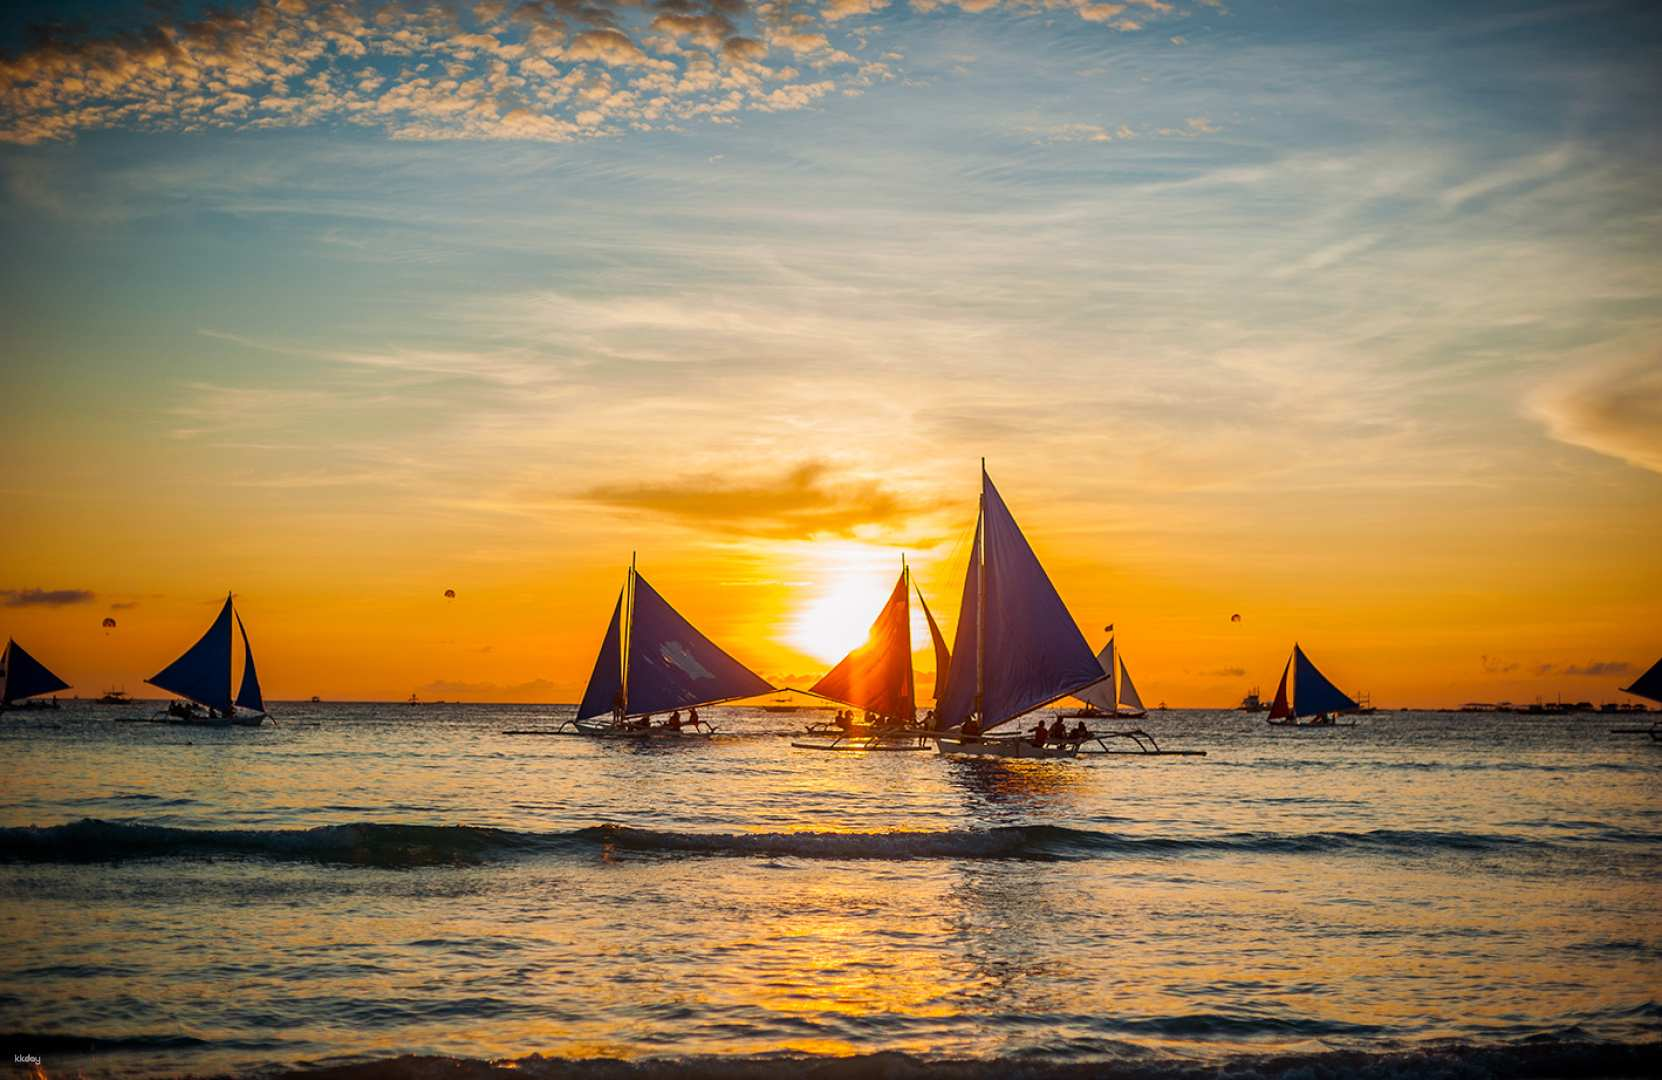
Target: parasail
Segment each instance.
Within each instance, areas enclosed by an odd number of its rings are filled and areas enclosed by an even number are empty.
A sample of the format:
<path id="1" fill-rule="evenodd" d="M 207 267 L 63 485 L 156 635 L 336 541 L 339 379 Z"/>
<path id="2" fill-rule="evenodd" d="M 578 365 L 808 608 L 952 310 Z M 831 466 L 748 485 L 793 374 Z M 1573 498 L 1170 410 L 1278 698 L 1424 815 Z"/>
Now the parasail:
<path id="1" fill-rule="evenodd" d="M 1241 615 L 1237 613 L 1231 615 L 1230 621 L 1233 623 L 1237 623 L 1242 621 Z"/>
<path id="2" fill-rule="evenodd" d="M 112 629 L 117 627 L 117 621 L 112 617 L 105 617 L 102 621 L 102 627 L 105 629 Z"/>
<path id="3" fill-rule="evenodd" d="M 455 590 L 447 587 L 443 594 L 444 598 L 449 599 L 455 599 L 456 595 Z"/>

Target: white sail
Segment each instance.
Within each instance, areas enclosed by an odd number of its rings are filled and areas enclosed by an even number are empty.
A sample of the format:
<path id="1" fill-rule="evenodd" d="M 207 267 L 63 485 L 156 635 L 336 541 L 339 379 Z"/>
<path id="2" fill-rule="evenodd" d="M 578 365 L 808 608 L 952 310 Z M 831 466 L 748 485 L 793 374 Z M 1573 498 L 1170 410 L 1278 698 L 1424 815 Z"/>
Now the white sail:
<path id="1" fill-rule="evenodd" d="M 1103 679 L 1077 692 L 1074 696 L 1101 711 L 1112 714 L 1117 710 L 1117 700 L 1114 677 L 1115 661 L 1114 642 L 1111 638 L 1097 655 L 1097 659 L 1105 674 Z"/>
<path id="2" fill-rule="evenodd" d="M 1146 712 L 1146 708 L 1132 682 L 1128 668 L 1121 656 L 1119 663 L 1121 677 L 1120 682 L 1119 708 L 1126 711 L 1140 714 Z"/>

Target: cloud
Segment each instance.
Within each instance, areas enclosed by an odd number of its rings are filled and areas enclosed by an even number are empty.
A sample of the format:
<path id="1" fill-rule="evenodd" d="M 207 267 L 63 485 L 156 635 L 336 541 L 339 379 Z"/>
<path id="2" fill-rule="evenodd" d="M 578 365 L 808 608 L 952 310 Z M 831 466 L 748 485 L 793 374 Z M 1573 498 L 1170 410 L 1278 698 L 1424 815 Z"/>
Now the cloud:
<path id="1" fill-rule="evenodd" d="M 0 59 L 0 141 L 27 145 L 68 139 L 85 130 L 114 129 L 195 131 L 342 124 L 378 128 L 398 139 L 499 139 L 559 141 L 665 128 L 693 118 L 727 119 L 748 109 L 803 109 L 835 89 L 851 95 L 893 74 L 888 66 L 859 60 L 865 33 L 844 23 L 886 9 L 888 0 L 824 0 L 801 4 L 736 0 L 553 0 L 414 7 L 357 0 L 259 0 L 249 5 L 115 31 L 48 30 L 30 47 Z M 957 0 L 966 15 L 995 8 L 1026 15 L 1070 9 L 1082 20 L 1128 31 L 1141 25 L 1119 18 L 1126 6 L 1075 0 Z M 808 80 L 795 67 L 766 65 L 770 46 L 836 78 Z M 1148 14 L 1172 15 L 1172 4 L 1140 0 Z M 910 0 L 916 10 L 934 10 L 936 0 Z"/>
<path id="2" fill-rule="evenodd" d="M 129 610 L 134 609 L 140 606 L 140 601 L 121 601 L 119 602 L 114 602 L 110 604 L 110 610 L 114 611 Z"/>
<path id="3" fill-rule="evenodd" d="M 502 684 L 491 682 L 472 682 L 453 680 L 434 680 L 416 687 L 418 695 L 429 698 L 462 699 L 477 701 L 498 701 L 551 700 L 558 689 L 557 684 L 545 678 L 537 678 L 522 683 Z"/>
<path id="4" fill-rule="evenodd" d="M 1595 661 L 1582 664 L 1573 664 L 1561 666 L 1549 663 L 1541 664 L 1535 667 L 1535 674 L 1543 676 L 1555 674 L 1576 677 L 1611 677 L 1625 674 L 1633 670 L 1632 665 L 1625 661 Z"/>
<path id="5" fill-rule="evenodd" d="M 1662 474 L 1662 351 L 1590 365 L 1554 379 L 1539 387 L 1528 403 L 1528 410 L 1545 424 L 1550 435 L 1561 442 L 1589 449 L 1621 460 L 1636 467 Z"/>
<path id="6" fill-rule="evenodd" d="M 1479 660 L 1483 671 L 1490 674 L 1504 674 L 1517 671 L 1520 666 L 1517 662 L 1509 661 L 1499 658 L 1493 658 L 1487 655 L 1482 655 Z"/>
<path id="7" fill-rule="evenodd" d="M 866 528 L 897 525 L 927 509 L 888 490 L 875 481 L 829 482 L 829 465 L 817 461 L 798 464 L 779 476 L 731 479 L 709 474 L 691 475 L 663 483 L 599 486 L 583 492 L 581 499 L 618 509 L 657 515 L 702 528 L 782 539 L 804 539 L 826 536 L 849 536 Z"/>
<path id="8" fill-rule="evenodd" d="M 1202 671 L 1198 673 L 1203 676 L 1225 678 L 1234 678 L 1246 676 L 1246 669 L 1239 667 L 1224 667 L 1216 669 Z"/>
<path id="9" fill-rule="evenodd" d="M 1573 676 L 1616 676 L 1626 674 L 1633 670 L 1633 666 L 1625 661 L 1590 661 L 1585 664 L 1565 666 L 1562 670 L 1562 674 Z"/>
<path id="10" fill-rule="evenodd" d="M 35 588 L 0 590 L 0 606 L 11 607 L 54 607 L 67 606 L 90 602 L 96 597 L 91 590 L 77 589 L 65 589 L 47 590 Z"/>

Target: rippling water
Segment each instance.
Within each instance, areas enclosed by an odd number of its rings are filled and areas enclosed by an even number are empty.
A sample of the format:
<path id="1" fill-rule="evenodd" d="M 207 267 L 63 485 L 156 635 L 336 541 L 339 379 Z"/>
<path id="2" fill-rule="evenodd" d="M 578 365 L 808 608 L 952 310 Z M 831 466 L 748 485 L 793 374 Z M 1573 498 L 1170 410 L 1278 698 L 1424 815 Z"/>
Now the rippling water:
<path id="1" fill-rule="evenodd" d="M 1456 1073 L 1600 1074 L 1657 1068 L 1662 1019 L 1662 746 L 1606 734 L 1607 720 L 1379 713 L 1344 731 L 1280 732 L 1242 714 L 1170 711 L 1143 722 L 1168 745 L 1206 749 L 1208 757 L 987 763 L 916 754 L 818 754 L 789 747 L 801 715 L 726 710 L 718 739 L 645 744 L 503 736 L 502 729 L 551 724 L 570 710 L 477 706 L 285 705 L 276 728 L 212 732 L 111 722 L 122 710 L 79 704 L 0 720 L 6 775 L 0 801 L 0 1031 L 8 1052 L 39 1055 L 46 1068 L 129 1074 L 243 1072 L 433 1055 L 464 1059 L 669 1059 L 902 1052 L 916 1069 L 950 1058 L 995 1072 L 1080 1065 L 1138 1075 L 1227 1066 L 1295 1074 L 1312 1066 L 1416 1072 L 1453 1061 Z"/>

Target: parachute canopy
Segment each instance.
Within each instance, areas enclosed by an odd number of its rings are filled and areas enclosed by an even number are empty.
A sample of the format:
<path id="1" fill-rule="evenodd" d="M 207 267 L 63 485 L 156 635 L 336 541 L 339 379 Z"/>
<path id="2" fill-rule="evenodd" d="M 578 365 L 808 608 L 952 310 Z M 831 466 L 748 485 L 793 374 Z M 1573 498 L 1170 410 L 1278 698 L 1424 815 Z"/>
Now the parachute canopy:
<path id="1" fill-rule="evenodd" d="M 108 629 L 117 627 L 117 621 L 112 617 L 105 617 L 102 621 L 102 627 Z"/>
<path id="2" fill-rule="evenodd" d="M 456 594 L 455 590 L 451 588 L 444 589 L 443 597 L 447 599 L 456 599 Z"/>

